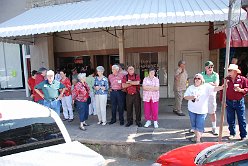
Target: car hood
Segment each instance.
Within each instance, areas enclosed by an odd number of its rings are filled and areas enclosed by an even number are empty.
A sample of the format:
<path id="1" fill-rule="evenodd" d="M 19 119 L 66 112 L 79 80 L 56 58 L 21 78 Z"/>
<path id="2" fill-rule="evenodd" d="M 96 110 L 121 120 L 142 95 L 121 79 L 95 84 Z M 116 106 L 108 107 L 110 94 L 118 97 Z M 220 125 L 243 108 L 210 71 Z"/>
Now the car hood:
<path id="1" fill-rule="evenodd" d="M 48 147 L 37 149 L 19 153 L 14 154 L 6 156 L 0 157 L 0 165 L 13 166 L 41 166 L 54 165 L 65 166 L 63 165 L 69 166 L 75 164 L 79 165 L 96 166 L 100 166 L 105 165 L 105 160 L 101 155 L 90 149 L 84 145 L 76 141 L 73 142 L 67 143 L 66 143 Z"/>
<path id="2" fill-rule="evenodd" d="M 167 166 L 186 166 L 184 165 L 191 166 L 195 166 L 194 160 L 197 154 L 207 147 L 217 144 L 216 142 L 207 142 L 203 143 L 193 144 L 181 147 L 170 151 L 166 153 L 165 153 L 158 158 L 156 162 Z"/>

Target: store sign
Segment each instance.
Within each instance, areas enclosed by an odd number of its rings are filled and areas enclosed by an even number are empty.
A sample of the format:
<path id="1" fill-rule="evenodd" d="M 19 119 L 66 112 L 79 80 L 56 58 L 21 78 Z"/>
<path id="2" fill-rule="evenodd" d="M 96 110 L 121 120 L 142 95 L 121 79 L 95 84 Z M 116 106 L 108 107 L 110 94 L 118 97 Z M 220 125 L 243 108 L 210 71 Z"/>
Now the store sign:
<path id="1" fill-rule="evenodd" d="M 75 58 L 74 61 L 75 64 L 83 64 L 83 57 L 78 57 L 80 58 Z"/>

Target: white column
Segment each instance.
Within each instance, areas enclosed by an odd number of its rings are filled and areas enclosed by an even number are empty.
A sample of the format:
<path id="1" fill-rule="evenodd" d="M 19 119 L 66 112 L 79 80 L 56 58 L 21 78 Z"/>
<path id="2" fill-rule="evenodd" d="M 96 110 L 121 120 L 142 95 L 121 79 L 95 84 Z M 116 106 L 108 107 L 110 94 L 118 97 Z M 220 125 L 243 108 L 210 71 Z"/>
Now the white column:
<path id="1" fill-rule="evenodd" d="M 24 43 L 22 46 L 22 55 L 23 65 L 24 75 L 25 85 L 26 97 L 29 97 L 30 95 L 28 87 L 28 71 L 26 61 L 26 53 L 27 55 Z"/>

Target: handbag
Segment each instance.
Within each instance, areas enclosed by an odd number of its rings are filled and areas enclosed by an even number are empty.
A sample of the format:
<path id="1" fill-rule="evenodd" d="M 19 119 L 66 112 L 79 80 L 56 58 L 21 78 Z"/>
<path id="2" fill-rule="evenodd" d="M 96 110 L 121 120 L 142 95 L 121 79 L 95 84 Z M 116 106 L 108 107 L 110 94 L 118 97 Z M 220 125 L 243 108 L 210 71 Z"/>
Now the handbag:
<path id="1" fill-rule="evenodd" d="M 91 97 L 89 96 L 87 100 L 87 103 L 88 105 L 91 104 Z"/>
<path id="2" fill-rule="evenodd" d="M 91 98 L 90 95 L 87 99 L 86 103 L 89 105 L 90 103 L 91 105 Z M 87 87 L 83 85 L 86 90 L 88 94 L 89 96 L 90 94 L 90 93 L 87 88 Z"/>

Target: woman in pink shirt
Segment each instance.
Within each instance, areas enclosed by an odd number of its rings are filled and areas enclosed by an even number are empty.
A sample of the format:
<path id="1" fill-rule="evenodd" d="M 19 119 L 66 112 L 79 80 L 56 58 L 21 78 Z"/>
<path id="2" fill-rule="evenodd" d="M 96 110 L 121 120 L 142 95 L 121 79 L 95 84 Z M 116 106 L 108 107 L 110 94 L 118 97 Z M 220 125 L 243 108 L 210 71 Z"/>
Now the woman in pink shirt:
<path id="1" fill-rule="evenodd" d="M 158 117 L 159 93 L 159 80 L 156 76 L 155 78 L 155 68 L 151 67 L 149 70 L 149 75 L 143 79 L 143 95 L 144 107 L 144 111 L 146 123 L 146 124 L 143 126 L 147 128 L 148 127 L 151 125 L 151 121 L 154 121 L 154 128 L 158 128 Z"/>

